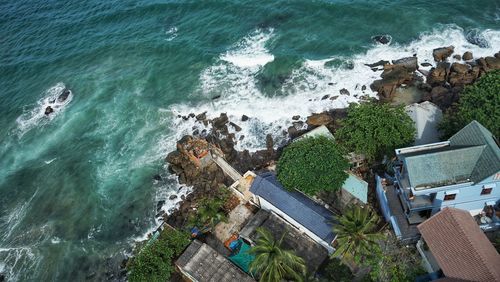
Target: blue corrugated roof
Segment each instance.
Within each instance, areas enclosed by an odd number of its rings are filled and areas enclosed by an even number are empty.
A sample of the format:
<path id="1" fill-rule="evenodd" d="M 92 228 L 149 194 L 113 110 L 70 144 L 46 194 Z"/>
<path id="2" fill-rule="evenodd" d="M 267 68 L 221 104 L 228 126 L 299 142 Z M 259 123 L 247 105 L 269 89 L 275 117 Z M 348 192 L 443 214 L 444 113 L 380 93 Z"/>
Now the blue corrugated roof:
<path id="1" fill-rule="evenodd" d="M 289 216 L 316 235 L 328 243 L 332 242 L 335 237 L 332 229 L 333 225 L 334 217 L 333 213 L 327 209 L 301 193 L 297 192 L 291 192 L 284 189 L 277 179 L 275 173 L 267 172 L 256 177 L 251 185 L 250 190 L 253 194 L 258 195 Z"/>

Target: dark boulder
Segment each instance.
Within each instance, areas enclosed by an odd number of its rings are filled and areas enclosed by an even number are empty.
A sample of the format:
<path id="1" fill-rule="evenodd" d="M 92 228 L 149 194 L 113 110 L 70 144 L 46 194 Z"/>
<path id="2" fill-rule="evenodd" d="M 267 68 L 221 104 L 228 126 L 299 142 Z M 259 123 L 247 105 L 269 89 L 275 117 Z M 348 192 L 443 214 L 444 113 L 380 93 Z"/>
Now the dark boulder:
<path id="1" fill-rule="evenodd" d="M 433 66 L 431 63 L 425 62 L 423 63 L 421 63 L 422 68 L 423 67 L 426 67 Z"/>
<path id="2" fill-rule="evenodd" d="M 397 60 L 393 60 L 392 63 L 395 65 L 400 65 L 404 67 L 409 71 L 414 71 L 418 69 L 418 64 L 417 57 L 405 57 L 407 58 L 402 58 Z"/>
<path id="3" fill-rule="evenodd" d="M 178 151 L 173 151 L 169 153 L 166 158 L 166 161 L 171 164 L 178 164 L 182 163 L 183 155 Z"/>
<path id="4" fill-rule="evenodd" d="M 473 58 L 473 54 L 470 52 L 469 51 L 465 52 L 462 56 L 462 60 L 467 61 L 472 60 Z"/>
<path id="5" fill-rule="evenodd" d="M 201 113 L 197 115 L 196 116 L 196 120 L 201 121 L 206 119 L 206 112 L 202 112 L 204 113 Z"/>
<path id="6" fill-rule="evenodd" d="M 292 120 L 299 120 L 300 119 L 300 115 L 296 115 L 292 117 Z"/>
<path id="7" fill-rule="evenodd" d="M 218 129 L 222 129 L 228 121 L 228 117 L 226 113 L 221 113 L 219 117 L 213 119 L 212 122 L 214 128 Z"/>
<path id="8" fill-rule="evenodd" d="M 250 118 L 248 116 L 244 115 L 242 115 L 241 120 L 242 121 L 246 121 Z"/>
<path id="9" fill-rule="evenodd" d="M 308 116 L 306 122 L 308 125 L 309 126 L 318 126 L 325 125 L 333 121 L 333 119 L 329 114 L 325 113 L 315 113 L 310 116 Z"/>
<path id="10" fill-rule="evenodd" d="M 442 62 L 446 60 L 454 51 L 454 46 L 450 46 L 446 47 L 443 47 L 434 49 L 433 52 L 433 57 L 436 62 Z"/>
<path id="11" fill-rule="evenodd" d="M 232 122 L 229 123 L 235 130 L 236 131 L 238 132 L 242 130 L 242 128 L 236 124 Z"/>
<path id="12" fill-rule="evenodd" d="M 367 66 L 371 68 L 374 68 L 379 66 L 383 66 L 390 63 L 389 61 L 381 60 L 380 61 L 370 64 L 364 64 Z"/>
<path id="13" fill-rule="evenodd" d="M 491 69 L 500 69 L 500 58 L 494 57 L 486 57 L 485 60 L 487 64 L 487 66 Z"/>
<path id="14" fill-rule="evenodd" d="M 458 54 L 457 54 L 452 57 L 456 60 L 461 60 L 461 56 Z"/>
<path id="15" fill-rule="evenodd" d="M 439 63 L 436 67 L 431 69 L 427 78 L 427 83 L 431 85 L 432 86 L 442 85 L 446 83 L 449 65 L 448 63 Z"/>
<path id="16" fill-rule="evenodd" d="M 376 35 L 371 37 L 371 38 L 375 43 L 386 44 L 390 44 L 392 40 L 392 38 L 391 36 L 387 34 L 382 34 L 384 35 Z"/>
<path id="17" fill-rule="evenodd" d="M 349 96 L 350 94 L 350 92 L 346 89 L 344 88 L 342 89 L 338 92 L 342 95 L 346 95 Z"/>
<path id="18" fill-rule="evenodd" d="M 321 99 L 321 100 L 325 100 L 329 98 L 329 95 L 324 95 Z"/>
<path id="19" fill-rule="evenodd" d="M 382 79 L 374 81 L 370 86 L 373 91 L 377 91 L 380 99 L 384 101 L 391 101 L 395 93 L 395 89 L 404 83 L 409 83 L 413 81 L 415 77 L 414 71 L 410 71 L 402 65 L 385 65 L 383 73 L 381 75 Z"/>
<path id="20" fill-rule="evenodd" d="M 50 114 L 54 112 L 53 108 L 51 106 L 47 106 L 49 107 L 46 107 L 44 114 L 48 116 Z"/>
<path id="21" fill-rule="evenodd" d="M 64 89 L 63 93 L 58 96 L 57 101 L 61 103 L 62 102 L 66 101 L 69 96 L 71 92 L 69 89 Z"/>

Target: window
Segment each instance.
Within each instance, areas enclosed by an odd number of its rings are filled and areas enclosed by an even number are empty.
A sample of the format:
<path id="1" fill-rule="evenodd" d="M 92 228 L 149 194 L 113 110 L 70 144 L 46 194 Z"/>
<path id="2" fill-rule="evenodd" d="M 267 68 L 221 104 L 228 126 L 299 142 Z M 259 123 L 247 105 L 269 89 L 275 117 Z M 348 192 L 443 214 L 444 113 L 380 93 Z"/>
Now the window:
<path id="1" fill-rule="evenodd" d="M 482 195 L 487 195 L 491 194 L 493 188 L 486 188 L 486 187 L 482 189 L 481 194 Z"/>
<path id="2" fill-rule="evenodd" d="M 455 200 L 456 196 L 456 194 L 447 194 L 446 196 L 445 194 L 444 201 Z"/>

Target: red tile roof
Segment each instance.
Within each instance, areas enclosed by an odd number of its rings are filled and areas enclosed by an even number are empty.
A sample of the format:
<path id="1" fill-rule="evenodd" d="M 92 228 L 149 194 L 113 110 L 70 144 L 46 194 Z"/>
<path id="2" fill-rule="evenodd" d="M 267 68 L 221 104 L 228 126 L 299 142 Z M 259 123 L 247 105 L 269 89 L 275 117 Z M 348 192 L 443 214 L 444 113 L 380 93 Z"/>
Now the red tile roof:
<path id="1" fill-rule="evenodd" d="M 453 208 L 446 208 L 441 211 L 423 223 L 417 226 L 429 248 L 446 277 L 451 278 L 474 281 L 500 281 L 500 256 L 496 250 L 469 213 L 466 211 Z"/>

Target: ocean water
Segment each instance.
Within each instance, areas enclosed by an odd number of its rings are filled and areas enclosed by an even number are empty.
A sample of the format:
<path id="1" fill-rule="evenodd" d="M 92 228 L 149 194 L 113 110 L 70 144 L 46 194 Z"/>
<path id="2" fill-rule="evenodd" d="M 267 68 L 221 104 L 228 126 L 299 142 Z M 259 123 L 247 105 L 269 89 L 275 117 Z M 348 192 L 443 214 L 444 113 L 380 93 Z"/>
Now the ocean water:
<path id="1" fill-rule="evenodd" d="M 389 1 L 64 1 L 0 1 L 0 270 L 10 281 L 63 281 L 104 280 L 109 259 L 125 252 L 138 240 L 160 223 L 155 218 L 157 201 L 173 195 L 189 193 L 189 187 L 182 187 L 165 171 L 164 158 L 182 135 L 204 126 L 191 119 L 186 121 L 176 116 L 206 111 L 210 118 L 224 112 L 244 129 L 236 134 L 246 136 L 237 146 L 241 149 L 255 150 L 265 146 L 265 135 L 270 132 L 278 141 L 284 138 L 283 131 L 291 122 L 291 116 L 299 114 L 303 118 L 311 113 L 356 102 L 362 95 L 375 96 L 367 86 L 380 75 L 363 64 L 417 54 L 420 62 L 432 62 L 432 48 L 454 44 L 457 52 L 471 51 L 477 56 L 492 55 L 500 50 L 500 2 L 495 0 Z M 66 86 L 73 91 L 66 103 L 58 106 L 50 117 L 42 113 L 52 97 L 57 97 Z M 389 33 L 393 39 L 389 45 L 374 44 L 370 36 Z M 162 207 L 167 212 L 178 204 L 179 197 Z M 163 181 L 153 181 L 154 174 L 162 174 Z M 339 96 L 335 100 L 321 99 L 324 95 Z M 347 89 L 351 95 L 339 95 L 341 88 Z M 250 117 L 249 121 L 239 122 L 242 114 Z"/>

